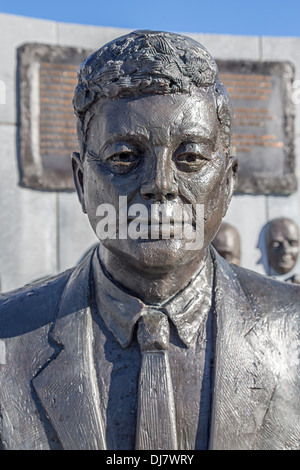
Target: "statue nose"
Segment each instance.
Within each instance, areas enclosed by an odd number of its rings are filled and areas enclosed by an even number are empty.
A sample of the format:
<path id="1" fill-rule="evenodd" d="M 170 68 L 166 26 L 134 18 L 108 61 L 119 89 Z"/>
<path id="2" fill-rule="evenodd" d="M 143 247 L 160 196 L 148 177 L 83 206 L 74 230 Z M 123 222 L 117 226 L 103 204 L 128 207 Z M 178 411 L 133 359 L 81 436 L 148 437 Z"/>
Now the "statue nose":
<path id="1" fill-rule="evenodd" d="M 175 199 L 178 195 L 178 188 L 174 176 L 171 159 L 167 156 L 167 149 L 161 148 L 156 150 L 156 154 L 155 165 L 149 167 L 149 171 L 141 187 L 140 192 L 144 199 L 156 201 L 171 200 Z"/>
<path id="2" fill-rule="evenodd" d="M 157 201 L 168 200 L 172 200 L 176 198 L 178 194 L 178 191 L 175 185 L 171 185 L 166 179 L 162 179 L 164 180 L 146 183 L 142 186 L 141 190 L 141 194 L 144 199 Z"/>
<path id="3" fill-rule="evenodd" d="M 162 171 L 156 171 L 154 176 L 149 180 L 144 182 L 141 187 L 140 192 L 143 198 L 147 200 L 159 201 L 168 200 L 174 200 L 178 195 L 178 190 L 176 182 L 174 180 L 174 176 L 172 170 L 166 168 Z"/>

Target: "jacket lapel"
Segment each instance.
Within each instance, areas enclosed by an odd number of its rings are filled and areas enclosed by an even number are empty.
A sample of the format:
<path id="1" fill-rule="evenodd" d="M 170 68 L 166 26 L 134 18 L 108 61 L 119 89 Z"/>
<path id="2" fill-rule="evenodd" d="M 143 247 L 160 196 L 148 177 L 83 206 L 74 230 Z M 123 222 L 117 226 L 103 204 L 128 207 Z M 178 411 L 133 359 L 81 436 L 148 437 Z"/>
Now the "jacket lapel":
<path id="1" fill-rule="evenodd" d="M 60 351 L 33 380 L 33 385 L 42 404 L 47 413 L 64 449 L 99 449 L 104 450 L 106 446 L 102 418 L 100 408 L 100 400 L 92 348 L 93 340 L 93 330 L 89 296 L 89 285 L 91 261 L 94 250 L 75 269 L 71 275 L 64 291 L 59 308 L 58 317 L 52 333 L 52 339 L 60 347 Z"/>
<path id="2" fill-rule="evenodd" d="M 228 263 L 215 252 L 215 257 L 216 327 L 215 373 L 210 449 L 253 449 L 257 440 L 276 385 L 276 381 L 265 363 L 264 356 L 261 350 L 261 342 L 266 340 L 266 335 L 260 322 L 256 317 L 234 272 Z"/>

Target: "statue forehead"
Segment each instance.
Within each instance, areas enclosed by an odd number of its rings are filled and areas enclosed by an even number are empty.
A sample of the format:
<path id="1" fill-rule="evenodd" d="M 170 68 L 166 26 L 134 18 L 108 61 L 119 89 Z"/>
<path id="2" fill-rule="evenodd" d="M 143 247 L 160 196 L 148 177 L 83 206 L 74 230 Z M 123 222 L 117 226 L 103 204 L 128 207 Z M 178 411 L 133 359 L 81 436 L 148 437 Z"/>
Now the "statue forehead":
<path id="1" fill-rule="evenodd" d="M 109 130 L 113 131 L 117 125 L 123 124 L 124 127 L 132 125 L 139 127 L 140 125 L 162 127 L 163 123 L 169 123 L 171 127 L 176 128 L 183 127 L 185 132 L 190 128 L 191 132 L 195 130 L 199 131 L 200 128 L 207 132 L 216 127 L 218 123 L 216 107 L 213 97 L 209 93 L 196 89 L 194 92 L 188 95 L 183 94 L 149 95 L 137 98 L 117 98 L 113 99 L 101 98 L 95 103 L 91 107 L 86 114 L 85 121 L 85 128 L 88 128 L 92 122 L 98 121 L 99 126 L 105 126 Z"/>
<path id="2" fill-rule="evenodd" d="M 101 103 L 95 104 L 88 113 L 85 120 L 86 138 L 87 145 L 94 147 L 98 150 L 109 143 L 113 143 L 124 139 L 146 141 L 148 145 L 169 146 L 185 141 L 203 142 L 214 147 L 218 140 L 219 132 L 219 122 L 214 104 L 208 96 L 197 91 L 197 98 L 190 95 L 153 95 L 136 99 L 101 99 Z"/>
<path id="3" fill-rule="evenodd" d="M 295 222 L 289 219 L 285 218 L 280 218 L 273 220 L 270 224 L 267 232 L 267 236 L 269 240 L 271 240 L 277 237 L 285 237 L 292 236 L 298 239 L 299 237 L 299 230 Z"/>

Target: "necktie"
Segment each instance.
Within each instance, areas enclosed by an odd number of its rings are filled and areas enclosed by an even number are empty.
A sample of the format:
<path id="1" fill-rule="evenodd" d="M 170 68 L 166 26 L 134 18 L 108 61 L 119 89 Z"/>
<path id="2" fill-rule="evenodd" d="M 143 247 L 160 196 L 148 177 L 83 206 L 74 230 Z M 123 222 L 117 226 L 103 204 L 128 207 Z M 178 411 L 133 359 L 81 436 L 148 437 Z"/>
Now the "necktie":
<path id="1" fill-rule="evenodd" d="M 177 450 L 177 440 L 174 399 L 168 354 L 169 338 L 169 323 L 167 318 L 161 311 L 150 309 L 147 313 L 141 316 L 138 326 L 138 341 L 140 346 L 142 357 L 139 385 L 138 408 L 136 439 L 136 449 L 143 450 Z"/>

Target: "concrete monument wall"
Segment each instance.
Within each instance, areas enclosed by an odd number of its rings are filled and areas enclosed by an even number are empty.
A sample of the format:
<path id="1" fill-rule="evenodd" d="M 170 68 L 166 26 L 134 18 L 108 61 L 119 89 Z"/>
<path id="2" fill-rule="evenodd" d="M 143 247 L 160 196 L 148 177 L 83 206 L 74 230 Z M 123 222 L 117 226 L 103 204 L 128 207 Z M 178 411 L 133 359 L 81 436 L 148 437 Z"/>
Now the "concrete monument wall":
<path id="1" fill-rule="evenodd" d="M 2 46 L 0 50 L 0 135 L 1 169 L 0 204 L 1 223 L 0 238 L 0 272 L 1 290 L 6 291 L 19 287 L 26 283 L 54 274 L 71 267 L 78 262 L 88 248 L 96 242 L 96 238 L 89 226 L 87 218 L 81 211 L 75 192 L 35 190 L 20 186 L 19 157 L 20 121 L 18 113 L 19 87 L 17 80 L 17 49 L 24 43 L 37 43 L 95 49 L 130 30 L 67 24 L 10 15 L 0 14 L 0 38 Z M 267 267 L 263 248 L 261 232 L 268 221 L 276 217 L 283 216 L 291 218 L 300 226 L 300 189 L 288 196 L 258 195 L 235 195 L 225 219 L 237 228 L 241 236 L 242 252 L 241 265 L 261 273 L 269 272 Z M 295 80 L 300 80 L 300 38 L 278 37 L 255 37 L 186 33 L 203 44 L 216 59 L 224 60 L 291 61 L 295 67 Z M 298 104 L 295 122 L 296 176 L 300 188 L 300 121 Z M 300 260 L 290 274 L 300 272 Z"/>

